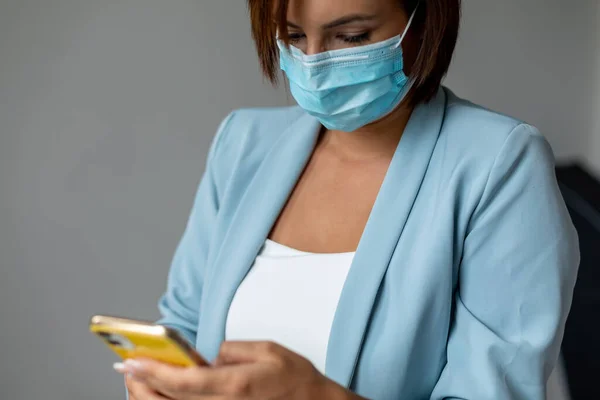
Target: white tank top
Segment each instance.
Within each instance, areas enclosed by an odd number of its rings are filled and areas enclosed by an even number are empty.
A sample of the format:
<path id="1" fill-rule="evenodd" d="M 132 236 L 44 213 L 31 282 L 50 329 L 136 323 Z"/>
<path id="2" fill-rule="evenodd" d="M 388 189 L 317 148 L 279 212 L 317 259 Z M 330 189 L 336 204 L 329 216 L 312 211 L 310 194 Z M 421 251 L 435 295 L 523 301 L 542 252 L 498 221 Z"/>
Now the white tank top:
<path id="1" fill-rule="evenodd" d="M 226 341 L 273 341 L 307 358 L 320 371 L 324 373 L 328 342 L 335 313 L 345 281 L 354 257 L 355 253 L 321 254 L 302 252 L 267 240 L 248 274 L 238 289 L 229 310 L 226 325 Z"/>

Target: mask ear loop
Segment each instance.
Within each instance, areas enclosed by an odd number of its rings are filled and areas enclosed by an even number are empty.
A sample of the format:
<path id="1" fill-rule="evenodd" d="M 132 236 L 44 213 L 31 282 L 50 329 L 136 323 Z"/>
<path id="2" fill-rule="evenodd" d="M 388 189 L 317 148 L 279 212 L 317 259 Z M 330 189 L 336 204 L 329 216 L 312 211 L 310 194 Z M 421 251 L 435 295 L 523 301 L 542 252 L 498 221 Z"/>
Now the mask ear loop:
<path id="1" fill-rule="evenodd" d="M 402 43 L 410 28 L 420 4 L 420 1 L 419 1 L 409 19 L 406 27 L 401 37 L 398 42 L 393 48 L 394 49 L 398 48 Z"/>

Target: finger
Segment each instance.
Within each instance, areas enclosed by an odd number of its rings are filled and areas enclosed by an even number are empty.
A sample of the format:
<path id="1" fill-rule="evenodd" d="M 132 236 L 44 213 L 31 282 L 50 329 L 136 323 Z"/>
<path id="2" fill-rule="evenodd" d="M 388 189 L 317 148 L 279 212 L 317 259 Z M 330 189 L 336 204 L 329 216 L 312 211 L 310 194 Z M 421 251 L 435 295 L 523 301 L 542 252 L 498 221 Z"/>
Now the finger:
<path id="1" fill-rule="evenodd" d="M 150 360 L 127 360 L 123 363 L 124 371 L 132 375 L 136 379 L 142 382 L 152 389 L 166 394 L 181 393 L 189 391 L 188 382 L 184 380 L 184 376 L 185 368 L 173 366 Z"/>
<path id="2" fill-rule="evenodd" d="M 202 367 L 194 367 L 186 368 L 176 367 L 150 360 L 129 360 L 125 362 L 127 368 L 131 366 L 135 371 L 133 375 L 154 390 L 174 398 L 179 398 L 183 395 L 193 394 L 196 395 L 207 395 L 228 393 L 229 384 L 236 381 L 232 375 L 232 371 L 221 369 Z"/>
<path id="3" fill-rule="evenodd" d="M 286 354 L 286 349 L 278 344 L 266 341 L 258 342 L 231 341 L 229 342 L 224 342 L 221 346 L 216 362 L 217 365 L 222 365 L 238 363 L 250 363 L 262 361 L 269 361 L 280 358 Z"/>
<path id="4" fill-rule="evenodd" d="M 168 398 L 162 395 L 157 393 L 141 382 L 136 380 L 131 377 L 126 377 L 126 384 L 129 395 L 129 400 L 169 400 Z"/>

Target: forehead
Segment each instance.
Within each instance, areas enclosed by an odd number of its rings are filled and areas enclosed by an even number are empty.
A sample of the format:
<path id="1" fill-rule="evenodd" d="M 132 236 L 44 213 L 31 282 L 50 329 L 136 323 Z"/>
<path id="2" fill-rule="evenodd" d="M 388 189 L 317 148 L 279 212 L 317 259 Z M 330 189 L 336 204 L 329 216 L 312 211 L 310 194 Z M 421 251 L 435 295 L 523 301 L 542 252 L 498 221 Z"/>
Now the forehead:
<path id="1" fill-rule="evenodd" d="M 383 15 L 395 9 L 397 10 L 401 5 L 399 0 L 289 0 L 288 17 L 290 21 L 306 23 L 326 23 L 337 18 L 354 14 Z"/>

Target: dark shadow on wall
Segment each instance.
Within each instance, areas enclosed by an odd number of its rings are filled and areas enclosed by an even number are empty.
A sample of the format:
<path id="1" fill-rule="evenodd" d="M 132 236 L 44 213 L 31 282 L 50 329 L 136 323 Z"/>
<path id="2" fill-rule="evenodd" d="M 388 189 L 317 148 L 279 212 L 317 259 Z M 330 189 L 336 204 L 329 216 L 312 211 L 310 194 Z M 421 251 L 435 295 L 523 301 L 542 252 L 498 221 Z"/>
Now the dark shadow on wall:
<path id="1" fill-rule="evenodd" d="M 562 351 L 572 400 L 600 399 L 600 182 L 579 165 L 572 165 L 557 168 L 557 175 L 562 193 L 578 233 L 581 252 L 581 262 L 571 312 L 567 322 Z"/>

